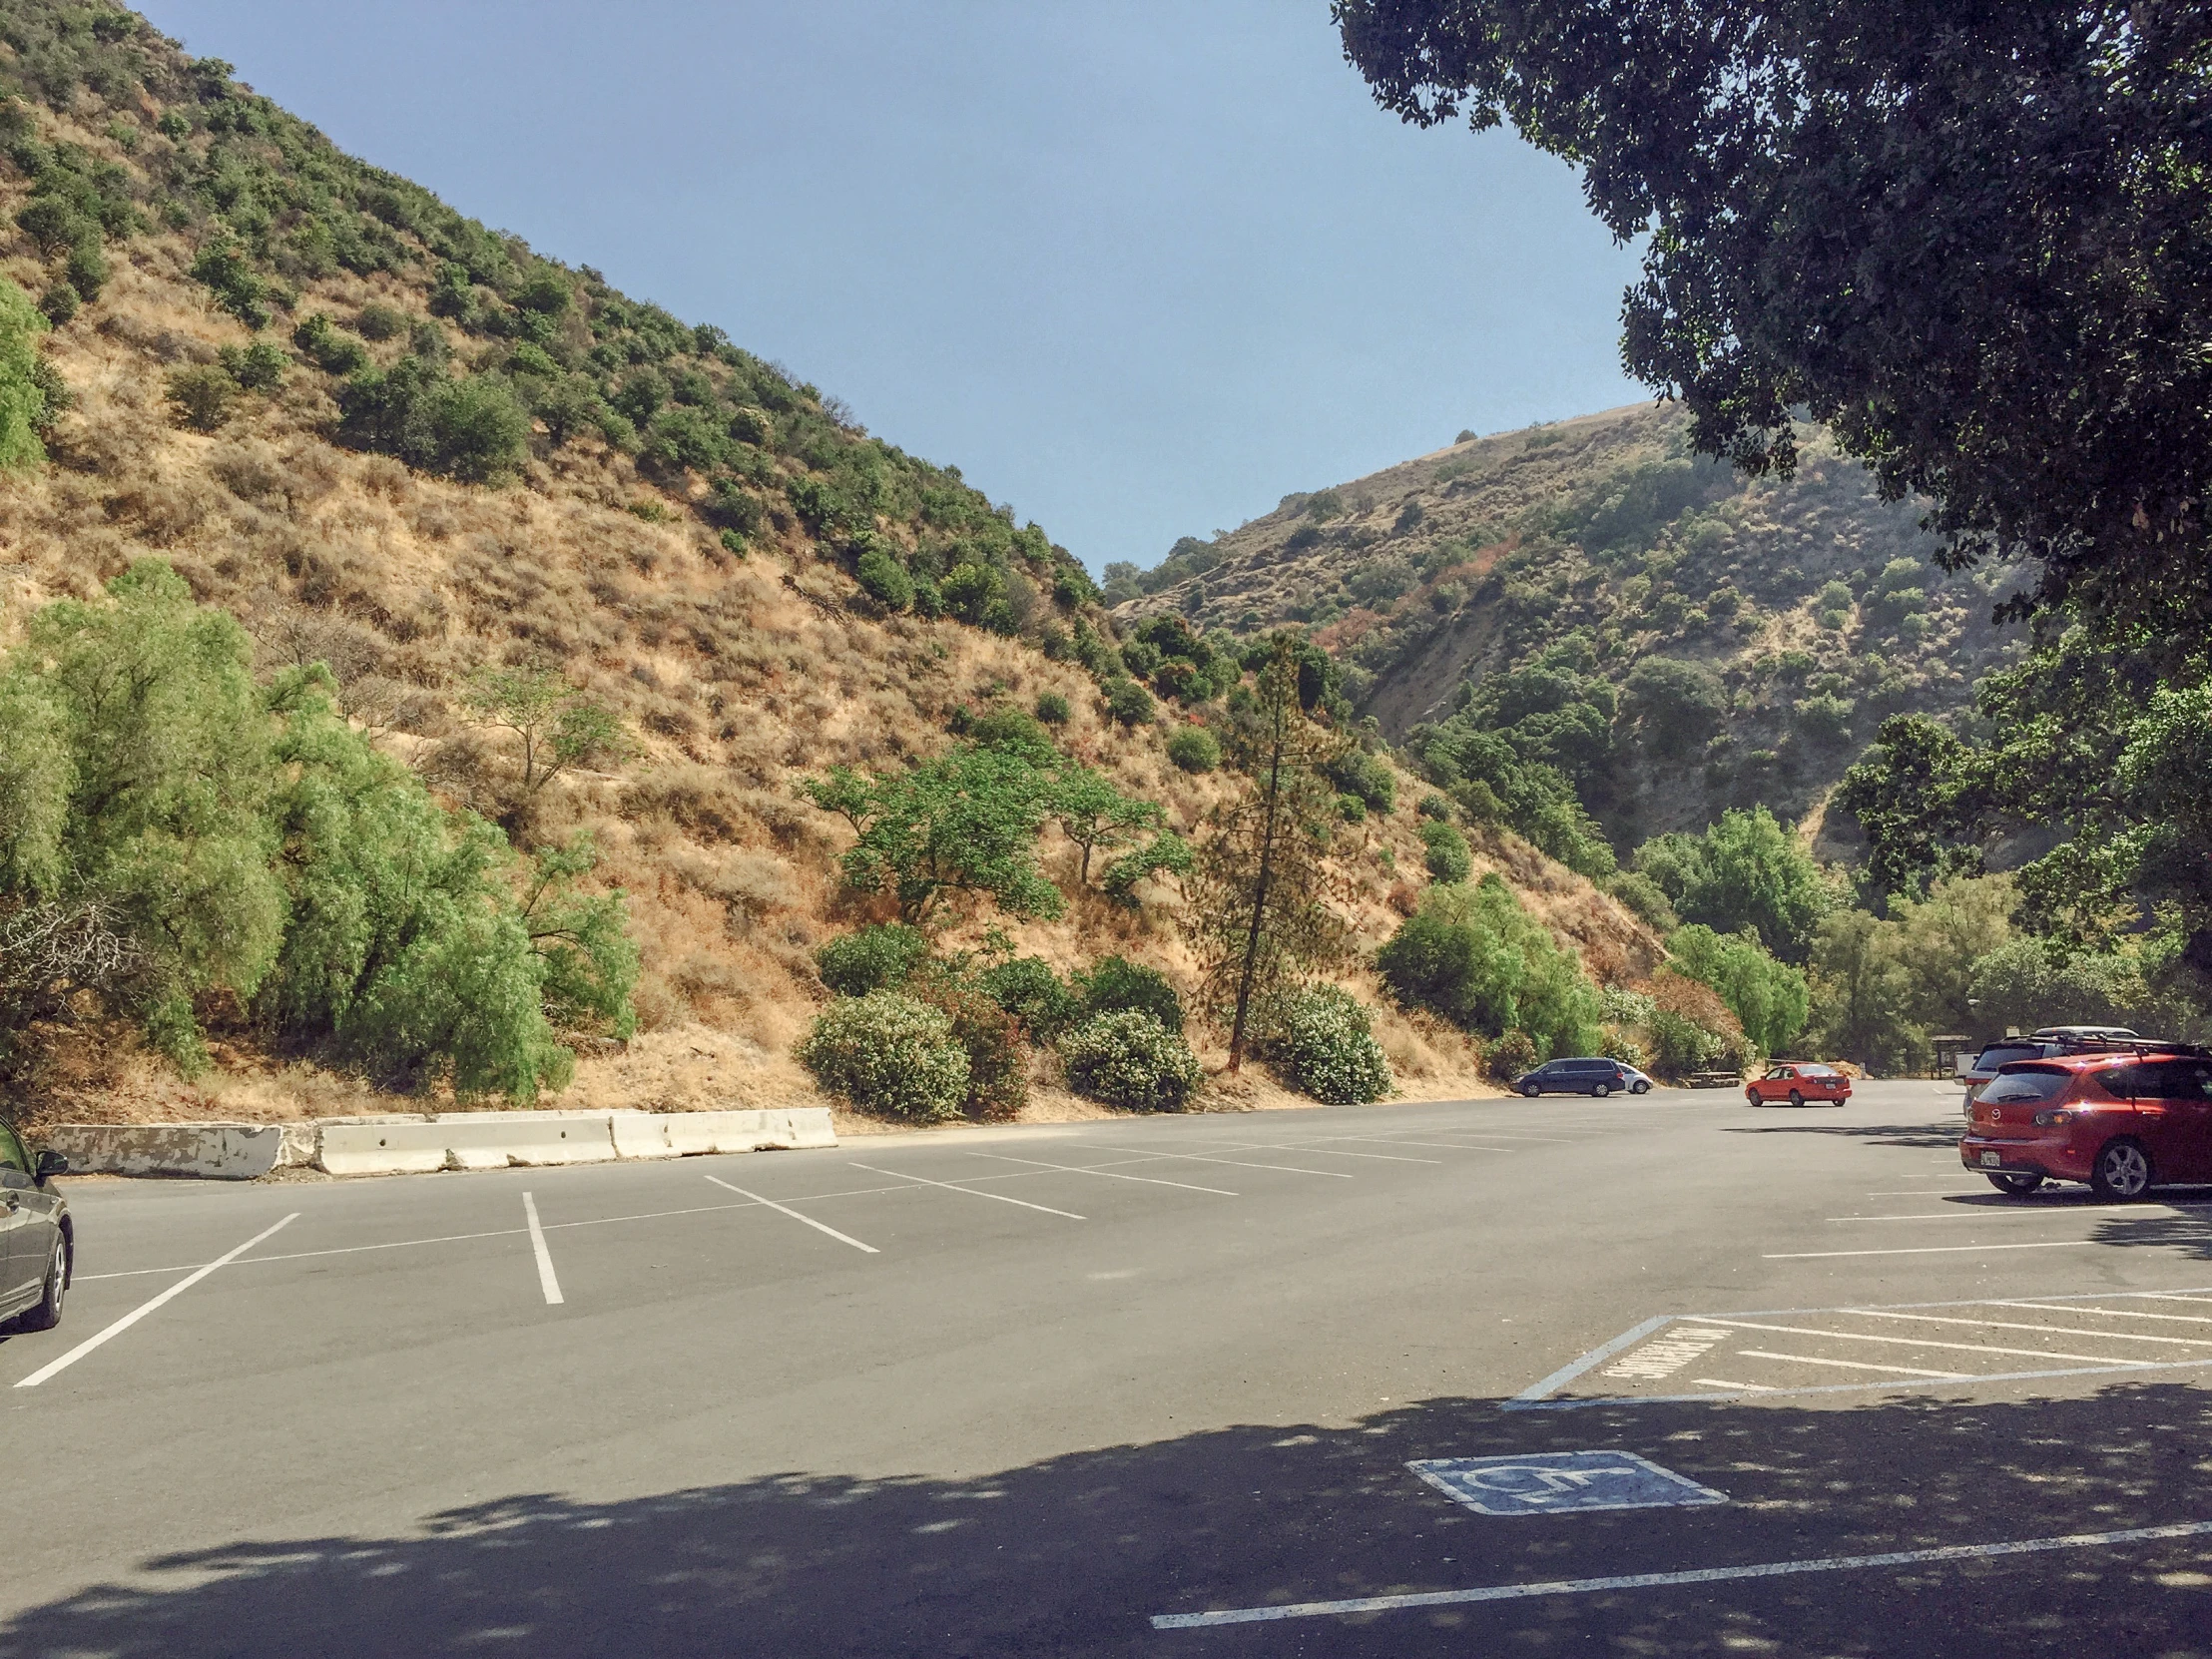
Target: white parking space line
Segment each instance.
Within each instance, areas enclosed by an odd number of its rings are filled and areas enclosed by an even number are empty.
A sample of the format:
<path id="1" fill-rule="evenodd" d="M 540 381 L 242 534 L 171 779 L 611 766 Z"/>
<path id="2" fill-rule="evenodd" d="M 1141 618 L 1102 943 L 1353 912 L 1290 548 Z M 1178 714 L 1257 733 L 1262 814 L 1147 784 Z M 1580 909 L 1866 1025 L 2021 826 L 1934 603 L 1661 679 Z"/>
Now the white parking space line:
<path id="1" fill-rule="evenodd" d="M 1876 1197 L 1905 1196 L 1941 1198 L 1954 1196 L 1961 1197 L 1977 1197 L 1986 1195 L 1988 1188 L 1959 1189 L 1949 1193 L 1921 1189 L 1893 1190 L 1870 1192 L 1863 1196 Z"/>
<path id="2" fill-rule="evenodd" d="M 564 1301 L 531 1192 L 525 1191 L 522 1196 L 528 1232 L 532 1246 L 542 1292 L 547 1305 L 561 1305 Z"/>
<path id="3" fill-rule="evenodd" d="M 1788 1560 L 1738 1566 L 1531 1583 L 1512 1583 L 1449 1591 L 1425 1592 L 1153 1616 L 1150 1623 L 1158 1630 L 1185 1629 L 1497 1601 L 1722 1582 L 1824 1572 L 1857 1570 L 2120 1545 L 2212 1534 L 2212 1521 L 2195 1521 L 2113 1531 L 1860 1555 Z"/>
<path id="4" fill-rule="evenodd" d="M 1331 1138 L 1357 1141 L 1366 1144 L 1385 1144 L 1408 1145 L 1430 1149 L 1461 1150 L 1502 1153 L 1520 1150 L 1516 1147 L 1456 1141 L 1442 1142 L 1391 1136 L 1344 1136 Z"/>
<path id="5" fill-rule="evenodd" d="M 1738 1320 L 1716 1319 L 1706 1323 L 1738 1329 L 1807 1336 L 1831 1340 L 1874 1343 L 1917 1348 L 1936 1349 L 2126 1366 L 2140 1365 L 2144 1363 L 2101 1355 L 2091 1356 L 2058 1351 L 2004 1347 L 1995 1345 L 1956 1343 L 1914 1337 L 1897 1337 L 1773 1325 Z"/>
<path id="6" fill-rule="evenodd" d="M 1412 1163 L 1441 1167 L 1444 1161 L 1398 1155 L 1384 1155 L 1340 1150 L 1311 1143 L 1290 1144 L 1276 1143 L 1230 1143 L 1230 1150 L 1304 1150 L 1318 1155 Z"/>
<path id="7" fill-rule="evenodd" d="M 1037 1160 L 1017 1158 L 1006 1155 L 979 1153 L 978 1156 L 1059 1172 L 1084 1174 L 1136 1183 L 1157 1185 L 1218 1196 L 1241 1196 L 1232 1191 L 1167 1180 L 1163 1178 L 1128 1175 L 1102 1167 L 1069 1166 Z"/>
<path id="8" fill-rule="evenodd" d="M 706 1175 L 705 1180 L 796 1220 L 863 1253 L 879 1254 L 878 1250 L 782 1204 L 746 1190 L 712 1175 Z"/>
<path id="9" fill-rule="evenodd" d="M 2098 1315 L 2110 1317 L 2212 1325 L 2212 1317 L 2172 1315 L 2146 1311 L 2086 1307 L 2065 1303 L 2018 1301 L 1996 1301 L 1988 1305 L 1997 1307 L 2036 1311 L 2060 1312 L 2072 1315 Z"/>
<path id="10" fill-rule="evenodd" d="M 1749 1392 L 1763 1392 L 1786 1391 L 1771 1385 L 1707 1378 L 1697 1378 L 1690 1381 L 1695 1385 Z"/>
<path id="11" fill-rule="evenodd" d="M 1196 1161 L 1240 1167 L 1310 1175 L 1341 1179 L 1356 1179 L 1346 1172 L 1307 1169 L 1294 1166 L 1282 1166 L 1245 1160 L 1236 1160 L 1189 1154 L 1162 1152 L 1154 1150 L 1145 1152 L 1142 1159 L 1125 1160 L 1130 1162 L 1167 1160 Z"/>
<path id="12" fill-rule="evenodd" d="M 1846 1312 L 1888 1319 L 2001 1330 L 2025 1331 L 2038 1334 L 2153 1343 L 2178 1346 L 2212 1347 L 2212 1339 L 2190 1339 L 2135 1333 L 2047 1327 L 2020 1322 L 2004 1322 L 1992 1320 L 1973 1320 L 1919 1314 L 1890 1312 L 1866 1309 L 1851 1309 Z"/>
<path id="13" fill-rule="evenodd" d="M 2142 1293 L 2156 1300 L 2173 1301 L 2189 1303 L 2212 1303 L 2212 1297 L 2186 1295 L 2174 1293 Z"/>
<path id="14" fill-rule="evenodd" d="M 295 1211 L 228 1253 L 194 1272 L 187 1278 L 168 1288 L 63 1355 L 16 1382 L 16 1387 L 35 1387 L 72 1365 L 280 1230 L 300 1214 Z"/>
<path id="15" fill-rule="evenodd" d="M 2062 1240 L 2027 1243 L 1934 1247 L 1918 1247 L 1765 1254 L 1763 1260 L 1802 1260 L 1891 1256 L 1923 1254 L 1983 1253 L 1994 1251 L 2093 1247 L 2100 1243 L 2096 1240 Z"/>
<path id="16" fill-rule="evenodd" d="M 1906 1376 L 1933 1380 L 1955 1381 L 1972 1381 L 1971 1375 L 1921 1368 L 1909 1368 L 1753 1350 L 1738 1351 L 1743 1357 Z"/>
<path id="17" fill-rule="evenodd" d="M 960 1192 L 1078 1221 L 1084 1221 L 1086 1217 L 994 1193 L 976 1191 L 973 1187 L 938 1181 L 856 1163 L 852 1167 L 922 1185 Z"/>

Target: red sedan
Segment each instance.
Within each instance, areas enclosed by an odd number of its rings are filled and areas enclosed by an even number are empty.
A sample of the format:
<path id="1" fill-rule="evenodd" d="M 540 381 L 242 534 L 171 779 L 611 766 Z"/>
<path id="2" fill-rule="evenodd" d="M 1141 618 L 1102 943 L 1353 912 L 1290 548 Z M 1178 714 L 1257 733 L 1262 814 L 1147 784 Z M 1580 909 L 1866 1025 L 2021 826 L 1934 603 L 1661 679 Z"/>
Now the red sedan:
<path id="1" fill-rule="evenodd" d="M 2103 1200 L 2136 1200 L 2160 1182 L 2212 1182 L 2212 1055 L 2185 1045 L 2143 1045 L 2139 1052 L 2062 1056 L 2004 1065 L 1970 1102 L 1970 1125 L 1960 1144 L 1961 1160 L 2007 1194 L 2026 1194 L 2050 1179 L 2087 1183 Z"/>
<path id="2" fill-rule="evenodd" d="M 1849 1099 L 1852 1093 L 1850 1076 L 1825 1064 L 1794 1062 L 1774 1065 L 1765 1075 L 1751 1081 L 1747 1088 L 1747 1102 L 1755 1107 L 1786 1100 L 1791 1106 L 1803 1106 L 1811 1102 L 1840 1104 Z"/>

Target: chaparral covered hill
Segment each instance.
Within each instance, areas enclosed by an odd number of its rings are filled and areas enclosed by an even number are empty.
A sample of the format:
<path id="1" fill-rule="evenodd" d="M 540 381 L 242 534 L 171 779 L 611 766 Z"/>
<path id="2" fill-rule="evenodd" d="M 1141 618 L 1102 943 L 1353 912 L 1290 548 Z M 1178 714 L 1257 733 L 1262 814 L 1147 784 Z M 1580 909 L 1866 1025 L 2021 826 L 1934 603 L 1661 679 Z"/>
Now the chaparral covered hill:
<path id="1" fill-rule="evenodd" d="M 1688 451 L 1686 413 L 1667 404 L 1634 406 L 1487 438 L 1465 433 L 1452 446 L 1334 488 L 1287 496 L 1276 511 L 1208 541 L 1188 537 L 1152 572 L 1110 568 L 1106 598 L 1126 622 L 1165 612 L 1241 634 L 1302 622 L 1346 665 L 1354 703 L 1417 761 L 1433 757 L 1442 782 L 1479 769 L 1466 740 L 1475 733 L 1502 736 L 1517 761 L 1555 768 L 1621 854 L 1656 832 L 1701 830 L 1727 807 L 1766 803 L 1788 820 L 1811 814 L 1890 713 L 1955 711 L 2011 642 L 1989 619 L 2011 573 L 1985 567 L 1947 578 L 1933 566 L 1916 504 L 1881 502 L 1864 470 L 1809 428 L 1797 476 L 1754 480 Z M 1492 763 L 1486 785 L 1504 797 L 1510 784 Z"/>
<path id="2" fill-rule="evenodd" d="M 457 214 L 417 187 L 338 153 L 319 133 L 120 10 L 8 0 L 0 6 L 0 271 L 47 316 L 8 437 L 20 465 L 0 483 L 0 644 L 18 644 L 39 609 L 63 598 L 103 605 L 105 585 L 151 556 L 247 628 L 265 684 L 289 666 L 327 664 L 344 717 L 453 808 L 481 813 L 524 854 L 591 830 L 599 857 L 585 888 L 622 891 L 641 960 L 630 1039 L 584 1035 L 568 1101 L 684 1107 L 814 1099 L 791 1048 L 827 999 L 815 953 L 828 937 L 895 913 L 888 900 L 845 891 L 837 864 L 851 831 L 798 789 L 836 763 L 894 773 L 947 747 L 972 718 L 1065 698 L 1055 741 L 1189 831 L 1232 783 L 1169 764 L 1165 739 L 1225 688 L 1185 684 L 1180 699 L 1137 701 L 1094 587 L 1075 559 L 961 479 L 868 433 L 833 399 L 707 325 L 690 325 Z M 141 1024 L 83 998 L 49 1016 L 8 1059 L 10 1091 L 41 1113 L 160 1116 L 357 1110 L 387 1101 L 355 1070 L 308 1064 L 253 1002 L 212 994 L 195 1005 L 214 1066 L 189 1081 L 145 1045 Z M 1119 952 L 1191 983 L 1173 882 L 1146 882 L 1124 903 L 1079 880 L 1077 848 L 1048 830 L 1043 869 L 1068 897 L 1063 917 L 1008 925 L 1014 943 L 1065 970 Z M 1610 899 L 1508 833 L 1478 837 L 1476 867 L 1504 869 L 1530 909 L 1608 980 L 1649 972 L 1657 944 Z M 1398 921 L 1423 862 L 1409 780 L 1390 809 L 1337 834 L 1335 854 L 1362 939 L 1371 948 Z M 479 695 L 494 670 L 556 677 L 565 704 L 612 717 L 551 781 Z M 1407 1089 L 1465 1079 L 1471 1054 L 1451 1031 L 1378 1007 L 1378 1031 Z M 1442 569 L 1408 580 L 1409 616 L 1461 617 L 1433 603 Z M 952 913 L 943 947 L 974 946 L 991 912 Z M 1449 657 L 1404 631 L 1406 661 Z"/>

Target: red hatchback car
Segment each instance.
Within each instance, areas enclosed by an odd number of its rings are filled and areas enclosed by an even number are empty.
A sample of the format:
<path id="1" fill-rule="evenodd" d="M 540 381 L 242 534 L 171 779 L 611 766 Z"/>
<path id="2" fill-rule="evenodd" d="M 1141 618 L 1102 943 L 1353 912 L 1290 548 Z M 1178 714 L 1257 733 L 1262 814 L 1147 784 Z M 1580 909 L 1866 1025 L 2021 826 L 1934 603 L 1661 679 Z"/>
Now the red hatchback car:
<path id="1" fill-rule="evenodd" d="M 1840 1104 L 1851 1097 L 1851 1078 L 1836 1068 L 1822 1064 L 1793 1062 L 1774 1065 L 1765 1075 L 1750 1081 L 1746 1091 L 1748 1104 L 1759 1106 L 1785 1100 L 1794 1107 L 1813 1102 Z"/>
<path id="2" fill-rule="evenodd" d="M 2062 1056 L 2003 1065 L 1970 1104 L 1968 1129 L 1960 1143 L 1961 1160 L 2007 1194 L 2026 1194 L 2050 1179 L 2085 1182 L 2105 1200 L 2133 1200 L 2161 1182 L 2212 1182 L 2212 1054 L 2183 1045 L 2147 1045 L 2134 1052 Z"/>

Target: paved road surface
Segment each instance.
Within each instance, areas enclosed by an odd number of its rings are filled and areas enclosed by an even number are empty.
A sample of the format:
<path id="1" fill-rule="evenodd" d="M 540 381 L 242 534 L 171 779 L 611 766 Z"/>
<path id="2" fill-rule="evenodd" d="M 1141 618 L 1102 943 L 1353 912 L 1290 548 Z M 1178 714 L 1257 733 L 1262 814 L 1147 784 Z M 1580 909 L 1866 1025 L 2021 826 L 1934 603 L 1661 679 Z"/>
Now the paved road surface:
<path id="1" fill-rule="evenodd" d="M 2073 1189 L 2006 1202 L 1956 1166 L 1952 1089 L 1872 1084 L 1847 1108 L 1752 1109 L 1730 1094 L 1405 1105 L 855 1140 L 835 1150 L 582 1169 L 249 1186 L 76 1181 L 81 1274 L 62 1329 L 0 1344 L 12 1463 L 0 1656 L 770 1655 L 2212 1654 L 2212 1193 L 2109 1209 Z M 1471 1508 L 1406 1465 L 1460 1457 L 1506 1459 L 1473 1472 Z M 1527 1460 L 1585 1450 L 1632 1453 L 1689 1484 L 1600 1468 Z M 1727 1499 L 1581 1510 L 1600 1491 Z M 178 1294 L 96 1348 L 81 1346 L 169 1290 Z M 1961 1551 L 2090 1536 L 2020 1554 Z"/>

